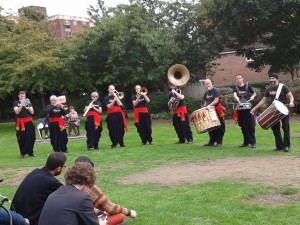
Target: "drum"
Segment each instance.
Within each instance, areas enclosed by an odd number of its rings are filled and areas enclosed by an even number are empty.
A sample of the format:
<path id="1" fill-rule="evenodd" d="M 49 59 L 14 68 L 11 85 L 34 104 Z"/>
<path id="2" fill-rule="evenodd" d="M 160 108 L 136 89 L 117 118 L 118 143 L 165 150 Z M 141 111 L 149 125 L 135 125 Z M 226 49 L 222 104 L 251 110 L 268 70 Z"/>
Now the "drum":
<path id="1" fill-rule="evenodd" d="M 289 114 L 289 111 L 287 107 L 282 103 L 276 100 L 274 100 L 272 104 L 262 113 L 256 118 L 257 123 L 264 129 L 268 129 L 278 122 L 279 121 L 284 117 Z"/>
<path id="2" fill-rule="evenodd" d="M 198 134 L 208 132 L 218 128 L 221 124 L 220 125 L 220 121 L 214 108 L 215 107 L 205 107 L 203 108 L 202 108 L 193 112 L 190 117 L 191 122 L 193 122 L 196 128 Z"/>
<path id="3" fill-rule="evenodd" d="M 240 103 L 237 103 L 236 108 L 238 110 L 247 110 L 251 109 L 251 103 L 250 102 L 246 102 L 242 103 L 238 102 Z"/>

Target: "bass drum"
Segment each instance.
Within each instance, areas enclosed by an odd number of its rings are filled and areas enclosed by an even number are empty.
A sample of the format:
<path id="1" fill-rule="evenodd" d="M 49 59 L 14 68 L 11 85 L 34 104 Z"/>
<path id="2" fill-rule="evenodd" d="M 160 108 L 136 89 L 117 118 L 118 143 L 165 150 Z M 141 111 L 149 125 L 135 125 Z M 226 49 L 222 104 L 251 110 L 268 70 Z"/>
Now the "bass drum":
<path id="1" fill-rule="evenodd" d="M 214 107 L 210 107 L 205 107 L 197 110 L 192 113 L 190 117 L 191 122 L 193 122 L 196 128 L 198 134 L 199 134 L 211 131 L 220 127 L 220 121 Z"/>
<path id="2" fill-rule="evenodd" d="M 278 122 L 284 117 L 289 114 L 289 111 L 287 107 L 282 103 L 280 101 L 274 100 L 272 104 L 256 118 L 257 123 L 264 129 L 266 130 L 268 129 Z"/>

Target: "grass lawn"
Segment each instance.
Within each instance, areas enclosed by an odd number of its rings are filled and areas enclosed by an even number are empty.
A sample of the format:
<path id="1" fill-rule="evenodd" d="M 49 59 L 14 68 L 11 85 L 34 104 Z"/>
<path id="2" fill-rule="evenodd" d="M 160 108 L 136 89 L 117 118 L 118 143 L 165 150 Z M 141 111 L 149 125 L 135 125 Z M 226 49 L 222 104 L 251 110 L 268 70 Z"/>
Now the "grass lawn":
<path id="1" fill-rule="evenodd" d="M 292 145 L 290 153 L 278 152 L 273 152 L 274 146 L 274 140 L 271 130 L 266 131 L 256 126 L 257 145 L 256 149 L 238 147 L 242 142 L 242 135 L 239 127 L 234 124 L 227 125 L 222 148 L 202 147 L 208 140 L 207 133 L 198 135 L 193 126 L 194 144 L 175 145 L 177 138 L 171 122 L 167 121 L 160 123 L 153 121 L 153 145 L 140 146 L 141 142 L 131 119 L 128 119 L 129 132 L 125 134 L 125 142 L 126 148 L 111 149 L 106 123 L 104 121 L 102 136 L 100 142 L 100 150 L 87 152 L 85 139 L 69 140 L 66 166 L 71 166 L 76 158 L 81 155 L 87 155 L 96 163 L 97 184 L 109 198 L 113 202 L 137 211 L 138 215 L 135 220 L 126 219 L 126 224 L 139 225 L 209 225 L 226 224 L 230 225 L 247 224 L 273 224 L 278 225 L 289 224 L 300 224 L 300 201 L 268 205 L 247 203 L 246 201 L 259 195 L 275 194 L 292 195 L 300 193 L 300 189 L 289 185 L 280 187 L 257 184 L 245 181 L 238 181 L 227 178 L 196 183 L 182 182 L 175 185 L 148 183 L 142 183 L 126 185 L 119 182 L 121 178 L 132 176 L 136 174 L 176 163 L 183 164 L 191 164 L 237 157 L 261 157 L 276 156 L 280 157 L 300 155 L 300 123 L 291 123 L 291 139 Z M 19 159 L 19 152 L 14 129 L 14 123 L 0 123 L 0 178 L 7 180 L 14 180 L 23 170 L 25 175 L 34 168 L 43 166 L 48 154 L 52 152 L 51 143 L 36 144 L 34 150 L 37 157 L 33 158 L 25 157 L 24 161 Z M 0 184 L 0 194 L 12 198 L 21 180 L 7 184 Z M 294 173 L 300 173 L 299 168 L 295 168 Z M 63 174 L 58 177 L 63 183 Z M 84 133 L 84 129 L 81 125 L 81 133 Z M 277 173 L 281 172 L 279 167 Z"/>

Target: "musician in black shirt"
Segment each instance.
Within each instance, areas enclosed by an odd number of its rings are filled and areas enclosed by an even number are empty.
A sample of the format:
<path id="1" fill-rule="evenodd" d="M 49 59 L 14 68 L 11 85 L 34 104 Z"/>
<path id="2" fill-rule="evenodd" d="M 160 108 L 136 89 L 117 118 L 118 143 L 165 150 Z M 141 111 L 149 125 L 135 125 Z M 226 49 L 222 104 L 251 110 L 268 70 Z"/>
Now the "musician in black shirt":
<path id="1" fill-rule="evenodd" d="M 283 133 L 284 131 L 284 136 L 282 140 L 282 134 L 281 136 L 280 125 L 280 121 L 279 121 L 271 127 L 273 134 L 275 138 L 275 143 L 276 147 L 273 151 L 279 151 L 283 150 L 286 152 L 288 152 L 290 148 L 290 134 L 289 115 L 287 115 L 281 119 L 282 127 Z M 258 109 L 263 105 L 270 99 L 272 102 L 274 101 L 279 87 L 278 74 L 276 73 L 273 73 L 269 74 L 270 84 L 270 85 L 267 89 L 264 96 L 260 102 L 250 111 L 254 115 L 257 109 Z M 291 92 L 287 86 L 283 84 L 281 91 L 277 100 L 284 104 L 288 104 L 289 107 L 294 107 L 294 98 Z"/>
<path id="2" fill-rule="evenodd" d="M 244 107 L 239 107 L 239 104 L 243 104 L 247 107 L 249 105 L 251 101 L 253 101 L 256 95 L 251 86 L 248 85 L 248 83 L 245 83 L 241 74 L 237 74 L 236 77 L 236 81 L 237 85 L 233 88 L 233 91 L 234 97 L 238 105 L 238 110 L 237 108 L 238 116 L 238 124 L 241 128 L 244 140 L 242 144 L 238 147 L 246 147 L 250 144 L 252 148 L 256 148 L 255 127 L 256 124 L 254 116 L 250 112 L 251 108 L 250 107 L 242 108 Z"/>
<path id="3" fill-rule="evenodd" d="M 93 92 L 91 95 L 91 99 L 92 101 L 87 102 L 87 103 L 84 110 L 86 114 L 85 128 L 86 132 L 87 142 L 86 140 L 87 146 L 87 151 L 91 151 L 89 150 L 93 148 L 96 150 L 100 149 L 99 148 L 99 142 L 101 135 L 102 129 L 103 131 L 100 115 L 102 111 L 102 104 L 98 99 L 99 96 L 97 92 Z"/>
<path id="4" fill-rule="evenodd" d="M 191 128 L 189 122 L 189 118 L 187 112 L 186 104 L 184 99 L 184 95 L 181 90 L 181 89 L 176 86 L 172 84 L 168 84 L 171 89 L 169 96 L 168 106 L 172 112 L 170 112 L 174 115 L 172 116 L 173 124 L 175 130 L 177 134 L 179 140 L 175 143 L 178 144 L 182 144 L 186 142 L 187 140 L 187 144 L 192 144 L 193 142 L 193 138 Z"/>
<path id="5" fill-rule="evenodd" d="M 140 137 L 142 141 L 142 145 L 145 145 L 148 141 L 150 145 L 151 143 L 152 145 L 152 135 L 151 120 L 150 115 L 147 108 L 147 103 L 151 102 L 150 101 L 149 97 L 145 94 L 141 94 L 141 88 L 140 84 L 135 86 L 136 94 L 132 95 L 131 99 L 134 107 L 134 124 L 136 127 Z"/>
<path id="6" fill-rule="evenodd" d="M 51 106 L 50 104 L 47 108 L 47 118 L 49 118 L 49 123 L 50 139 L 52 147 L 55 152 L 67 152 L 67 147 L 68 139 L 65 124 L 63 118 L 66 114 L 66 113 L 63 106 L 59 101 L 57 97 L 58 96 L 52 95 L 50 98 Z"/>
<path id="7" fill-rule="evenodd" d="M 14 102 L 13 104 L 13 108 L 16 115 L 16 134 L 20 152 L 20 157 L 22 160 L 27 153 L 30 157 L 35 157 L 33 150 L 36 138 L 35 132 L 35 128 L 32 122 L 32 115 L 34 114 L 34 110 L 31 103 L 30 103 L 29 99 L 26 99 L 26 94 L 24 91 L 20 91 L 18 95 L 19 100 Z"/>

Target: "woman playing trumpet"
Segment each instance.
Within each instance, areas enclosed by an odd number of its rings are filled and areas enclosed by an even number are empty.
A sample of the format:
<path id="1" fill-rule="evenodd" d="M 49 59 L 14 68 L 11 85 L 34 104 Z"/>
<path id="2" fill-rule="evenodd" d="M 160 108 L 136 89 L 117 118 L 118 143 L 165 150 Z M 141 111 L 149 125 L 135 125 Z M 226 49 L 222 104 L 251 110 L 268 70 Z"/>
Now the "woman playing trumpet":
<path id="1" fill-rule="evenodd" d="M 146 105 L 151 101 L 147 95 L 147 91 L 141 92 L 142 89 L 140 85 L 136 85 L 135 88 L 136 94 L 132 96 L 132 103 L 135 109 L 134 110 L 134 124 L 136 127 L 142 142 L 142 145 L 145 145 L 148 141 L 150 145 L 151 143 L 152 145 L 152 136 L 151 119 Z"/>
<path id="2" fill-rule="evenodd" d="M 100 116 L 102 112 L 102 104 L 98 99 L 99 96 L 97 92 L 93 92 L 91 95 L 91 99 L 92 101 L 87 102 L 87 103 L 84 110 L 84 114 L 86 114 L 85 128 L 86 132 L 87 142 L 86 140 L 87 146 L 87 151 L 89 151 L 93 148 L 96 150 L 100 149 L 99 148 L 99 144 L 98 144 L 100 139 L 102 130 L 103 130 L 101 121 Z"/>
<path id="3" fill-rule="evenodd" d="M 54 151 L 57 152 L 67 152 L 67 147 L 68 139 L 65 124 L 63 118 L 66 114 L 64 105 L 60 102 L 57 96 L 53 95 L 50 98 L 51 105 L 47 107 L 47 117 L 49 121 L 50 141 Z"/>

